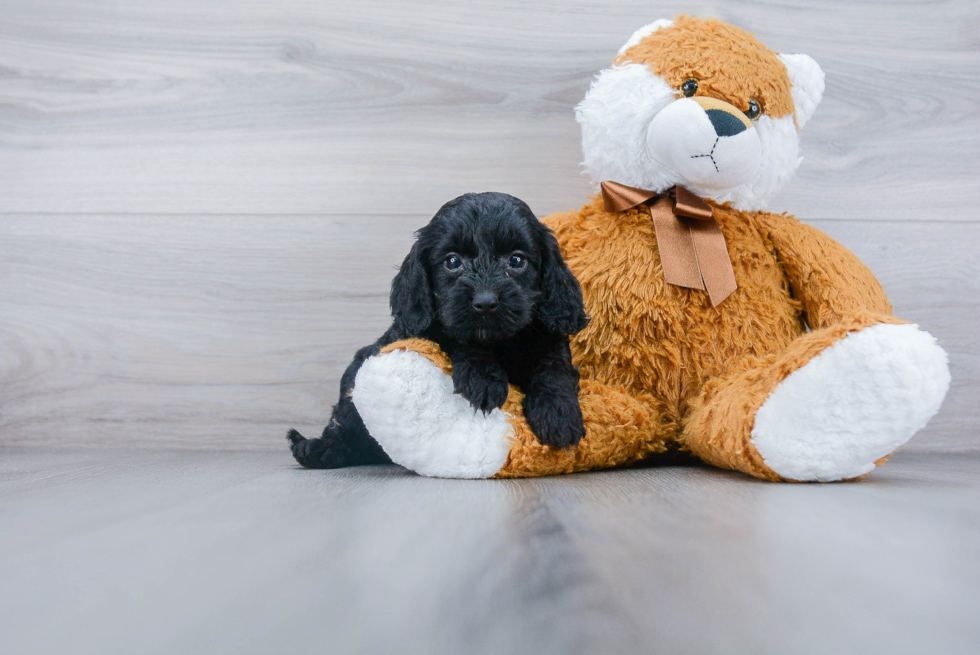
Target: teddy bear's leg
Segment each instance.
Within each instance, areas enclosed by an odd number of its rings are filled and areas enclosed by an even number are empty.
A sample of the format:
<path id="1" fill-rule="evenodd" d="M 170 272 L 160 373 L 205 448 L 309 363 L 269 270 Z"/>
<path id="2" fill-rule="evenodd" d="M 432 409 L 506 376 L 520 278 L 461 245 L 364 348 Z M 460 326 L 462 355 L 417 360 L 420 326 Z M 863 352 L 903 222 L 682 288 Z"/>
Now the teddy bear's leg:
<path id="1" fill-rule="evenodd" d="M 636 461 L 651 453 L 664 451 L 668 437 L 676 435 L 676 423 L 666 419 L 661 404 L 651 398 L 638 399 L 594 381 L 582 381 L 580 396 L 587 434 L 576 448 L 554 449 L 539 443 L 522 416 L 523 395 L 513 385 L 504 406 L 487 414 L 474 410 L 464 398 L 454 393 L 449 358 L 432 342 L 414 339 L 394 343 L 364 363 L 356 377 L 352 399 L 369 432 L 394 462 L 426 476 L 461 478 L 511 477 L 536 476 L 616 466 Z"/>
<path id="2" fill-rule="evenodd" d="M 676 440 L 678 425 L 661 402 L 649 396 L 634 397 L 620 389 L 592 380 L 582 380 L 580 387 L 579 399 L 587 433 L 576 447 L 560 449 L 552 448 L 541 444 L 525 422 L 519 402 L 504 407 L 512 416 L 511 423 L 514 428 L 508 460 L 495 477 L 525 477 L 609 468 L 633 463 L 653 454 L 667 451 L 667 443 Z"/>
<path id="3" fill-rule="evenodd" d="M 683 440 L 695 454 L 712 464 L 771 480 L 832 481 L 857 478 L 864 475 L 905 442 L 937 412 L 950 382 L 946 355 L 931 335 L 909 324 L 881 323 L 867 317 L 808 333 L 792 343 L 788 349 L 722 379 L 708 382 L 683 423 Z"/>

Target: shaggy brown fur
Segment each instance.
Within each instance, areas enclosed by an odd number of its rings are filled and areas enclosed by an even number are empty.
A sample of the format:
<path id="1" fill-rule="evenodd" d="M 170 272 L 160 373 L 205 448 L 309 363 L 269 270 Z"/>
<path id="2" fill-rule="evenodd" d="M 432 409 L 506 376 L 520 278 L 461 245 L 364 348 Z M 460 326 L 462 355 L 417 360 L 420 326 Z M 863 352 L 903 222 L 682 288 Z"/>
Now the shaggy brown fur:
<path id="1" fill-rule="evenodd" d="M 765 114 L 775 119 L 795 112 L 785 65 L 776 54 L 760 43 L 748 32 L 712 19 L 699 19 L 683 15 L 675 19 L 672 25 L 658 30 L 627 50 L 613 61 L 614 65 L 629 62 L 644 64 L 676 89 L 687 79 L 693 78 L 699 81 L 698 95 L 712 97 L 728 102 L 743 111 L 747 110 L 749 100 L 756 100 Z"/>

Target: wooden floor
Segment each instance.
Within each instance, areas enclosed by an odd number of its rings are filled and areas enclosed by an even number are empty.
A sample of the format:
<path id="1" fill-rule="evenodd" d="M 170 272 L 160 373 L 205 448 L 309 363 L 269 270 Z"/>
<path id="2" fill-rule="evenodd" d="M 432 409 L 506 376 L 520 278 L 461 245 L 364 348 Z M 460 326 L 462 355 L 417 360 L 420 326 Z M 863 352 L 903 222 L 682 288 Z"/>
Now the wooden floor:
<path id="1" fill-rule="evenodd" d="M 297 468 L 286 453 L 7 448 L 0 452 L 0 650 L 4 655 L 66 653 L 448 653 L 890 653 L 976 654 L 980 646 L 980 455 L 902 454 L 859 483 L 791 485 L 757 482 L 735 473 L 692 467 L 649 468 L 529 480 L 461 481 L 420 478 L 393 466 L 315 472 Z"/>

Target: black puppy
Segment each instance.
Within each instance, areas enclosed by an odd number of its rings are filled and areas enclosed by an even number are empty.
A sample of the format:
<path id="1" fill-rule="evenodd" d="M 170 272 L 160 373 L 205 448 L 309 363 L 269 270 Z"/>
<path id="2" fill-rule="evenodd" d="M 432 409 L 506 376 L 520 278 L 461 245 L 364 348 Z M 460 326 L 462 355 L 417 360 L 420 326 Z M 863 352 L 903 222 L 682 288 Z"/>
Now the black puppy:
<path id="1" fill-rule="evenodd" d="M 360 350 L 342 377 L 340 398 L 320 439 L 306 439 L 293 429 L 287 434 L 296 460 L 307 468 L 331 468 L 391 461 L 375 440 L 370 437 L 350 397 L 356 374 L 363 362 L 389 343 L 409 337 L 420 337 L 437 342 L 452 361 L 454 390 L 468 399 L 474 408 L 487 412 L 505 403 L 509 381 L 526 393 L 523 406 L 526 419 L 541 442 L 559 448 L 577 444 L 585 432 L 578 399 L 579 373 L 571 361 L 568 336 L 582 330 L 588 322 L 579 284 L 562 259 L 556 239 L 520 199 L 501 193 L 466 194 L 445 204 L 425 227 L 417 232 L 416 241 L 392 283 L 390 302 L 394 323 L 377 342 Z"/>

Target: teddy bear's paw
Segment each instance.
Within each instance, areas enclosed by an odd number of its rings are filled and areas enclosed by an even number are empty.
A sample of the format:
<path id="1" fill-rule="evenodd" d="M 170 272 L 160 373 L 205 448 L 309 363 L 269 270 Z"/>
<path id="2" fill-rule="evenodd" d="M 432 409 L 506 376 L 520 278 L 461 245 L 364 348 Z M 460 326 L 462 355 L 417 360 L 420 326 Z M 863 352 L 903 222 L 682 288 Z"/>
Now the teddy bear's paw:
<path id="1" fill-rule="evenodd" d="M 453 378 L 419 353 L 408 350 L 396 350 L 367 359 L 356 375 L 352 399 L 368 431 L 395 463 L 426 476 L 456 478 L 489 478 L 503 467 L 510 450 L 509 437 L 513 434 L 508 415 L 498 408 L 485 412 L 475 410 L 463 396 L 454 393 Z"/>
<path id="2" fill-rule="evenodd" d="M 756 414 L 751 441 L 768 466 L 783 478 L 802 481 L 831 481 L 855 478 L 874 470 L 876 461 L 888 455 L 911 438 L 938 411 L 950 383 L 947 355 L 932 336 L 913 325 L 879 324 L 849 335 L 833 345 L 791 374 L 773 390 Z"/>

